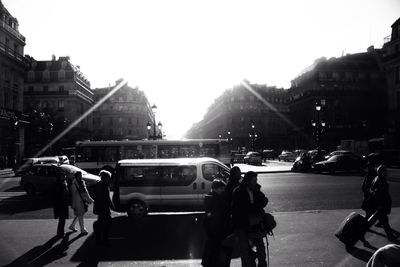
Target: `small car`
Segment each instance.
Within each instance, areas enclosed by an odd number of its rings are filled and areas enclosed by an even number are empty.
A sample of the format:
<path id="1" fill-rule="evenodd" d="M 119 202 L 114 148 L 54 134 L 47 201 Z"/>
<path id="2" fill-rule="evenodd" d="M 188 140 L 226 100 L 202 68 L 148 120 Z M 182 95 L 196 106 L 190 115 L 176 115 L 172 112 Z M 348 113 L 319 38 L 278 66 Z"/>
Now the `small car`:
<path id="1" fill-rule="evenodd" d="M 252 164 L 257 165 L 262 165 L 262 157 L 260 153 L 256 152 L 248 152 L 244 158 L 244 163 L 252 165 Z"/>
<path id="2" fill-rule="evenodd" d="M 358 156 L 349 154 L 344 154 L 342 155 L 333 155 L 327 160 L 315 163 L 312 165 L 312 169 L 316 172 L 320 173 L 325 172 L 331 173 L 340 172 L 353 172 L 351 171 L 360 172 L 364 171 L 365 166 L 364 162 L 362 158 Z"/>
<path id="3" fill-rule="evenodd" d="M 346 155 L 357 156 L 356 154 L 351 151 L 347 150 L 337 150 L 335 151 L 334 151 L 325 156 L 325 158 L 326 160 L 335 155 Z"/>
<path id="4" fill-rule="evenodd" d="M 278 156 L 277 152 L 274 150 L 263 150 L 262 155 L 262 156 L 264 160 L 271 159 L 276 159 Z"/>
<path id="5" fill-rule="evenodd" d="M 49 164 L 45 163 L 43 164 L 36 164 L 32 165 L 25 170 L 21 177 L 20 183 L 28 195 L 32 195 L 38 192 L 46 193 L 50 192 L 58 176 L 63 174 L 66 175 L 68 183 L 72 181 L 76 172 L 82 172 L 82 177 L 85 182 L 88 189 L 89 190 L 100 180 L 99 176 L 88 173 L 85 171 L 72 165 L 66 164 L 59 165 L 55 164 Z"/>

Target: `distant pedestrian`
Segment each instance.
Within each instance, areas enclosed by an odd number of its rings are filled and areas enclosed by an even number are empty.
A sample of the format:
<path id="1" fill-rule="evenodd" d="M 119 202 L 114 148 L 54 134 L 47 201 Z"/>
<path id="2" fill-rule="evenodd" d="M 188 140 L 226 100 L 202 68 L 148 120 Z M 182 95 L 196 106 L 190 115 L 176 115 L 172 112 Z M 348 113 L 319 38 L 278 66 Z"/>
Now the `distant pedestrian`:
<path id="1" fill-rule="evenodd" d="M 234 190 L 232 198 L 232 221 L 234 229 L 234 232 L 238 242 L 239 254 L 240 254 L 242 267 L 251 267 L 256 266 L 254 260 L 249 253 L 251 252 L 249 243 L 250 217 L 254 216 L 255 206 L 255 196 L 256 198 L 255 190 L 257 190 L 257 174 L 252 171 L 248 171 L 244 176 L 238 187 Z"/>
<path id="2" fill-rule="evenodd" d="M 86 185 L 82 178 L 82 172 L 75 172 L 75 178 L 71 185 L 71 206 L 74 211 L 75 216 L 69 228 L 69 229 L 73 231 L 77 231 L 75 227 L 76 222 L 79 221 L 80 229 L 82 234 L 86 235 L 88 232 L 84 226 L 84 215 L 88 210 L 88 205 L 94 202 L 90 196 L 87 190 Z"/>
<path id="3" fill-rule="evenodd" d="M 367 267 L 386 267 L 384 266 L 392 267 L 396 267 L 400 266 L 400 245 L 396 244 L 389 244 L 380 248 L 376 251 L 375 252 L 369 260 L 366 266 Z"/>
<path id="4" fill-rule="evenodd" d="M 112 223 L 110 208 L 114 208 L 110 195 L 109 183 L 111 178 L 111 173 L 105 170 L 101 170 L 99 174 L 101 181 L 96 184 L 94 190 L 94 198 L 93 213 L 98 215 L 97 221 L 95 222 L 93 227 L 95 234 L 96 240 L 96 244 L 101 245 L 109 245 L 109 234 L 111 227 L 111 221 Z"/>
<path id="5" fill-rule="evenodd" d="M 373 181 L 370 189 L 370 193 L 374 195 L 374 207 L 378 212 L 377 216 L 384 229 L 384 230 L 387 235 L 388 240 L 392 241 L 396 239 L 390 226 L 388 216 L 391 211 L 392 202 L 391 197 L 389 191 L 389 185 L 386 180 L 387 174 L 386 168 L 381 164 L 377 169 L 377 175 Z"/>
<path id="6" fill-rule="evenodd" d="M 60 238 L 64 236 L 64 229 L 66 220 L 69 216 L 69 195 L 70 197 L 68 186 L 66 180 L 65 174 L 60 174 L 57 178 L 53 190 L 53 197 L 54 203 L 53 208 L 54 214 L 54 218 L 59 220 L 58 221 L 57 234 Z"/>
<path id="7" fill-rule="evenodd" d="M 211 192 L 205 196 L 205 214 L 204 225 L 207 237 L 201 264 L 206 267 L 220 267 L 229 266 L 231 253 L 229 253 L 232 248 L 223 247 L 222 244 L 224 240 L 229 234 L 229 204 L 226 197 L 225 191 L 226 185 L 224 181 L 217 179 L 212 181 Z"/>

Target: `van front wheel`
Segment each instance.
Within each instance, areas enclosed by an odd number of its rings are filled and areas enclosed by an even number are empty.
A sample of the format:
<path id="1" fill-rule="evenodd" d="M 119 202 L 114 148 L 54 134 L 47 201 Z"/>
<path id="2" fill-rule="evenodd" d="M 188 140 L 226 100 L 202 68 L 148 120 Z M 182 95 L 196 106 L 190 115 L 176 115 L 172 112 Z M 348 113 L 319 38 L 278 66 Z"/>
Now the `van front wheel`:
<path id="1" fill-rule="evenodd" d="M 142 218 L 147 215 L 147 208 L 145 204 L 141 201 L 135 201 L 131 202 L 127 212 L 129 217 L 132 218 Z"/>

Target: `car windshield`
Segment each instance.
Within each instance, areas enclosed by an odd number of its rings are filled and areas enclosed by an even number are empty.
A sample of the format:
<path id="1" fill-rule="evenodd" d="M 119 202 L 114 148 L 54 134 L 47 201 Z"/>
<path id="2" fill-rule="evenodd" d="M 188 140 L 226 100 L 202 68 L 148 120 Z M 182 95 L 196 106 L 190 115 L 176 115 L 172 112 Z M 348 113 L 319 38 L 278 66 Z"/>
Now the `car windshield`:
<path id="1" fill-rule="evenodd" d="M 70 174 L 73 174 L 79 171 L 83 173 L 81 174 L 87 174 L 87 172 L 79 168 L 72 165 L 64 164 L 65 165 L 61 165 L 60 168 L 61 168 L 65 171 Z"/>
<path id="2" fill-rule="evenodd" d="M 336 162 L 342 159 L 343 157 L 339 155 L 336 155 L 332 156 L 326 161 L 331 162 Z"/>

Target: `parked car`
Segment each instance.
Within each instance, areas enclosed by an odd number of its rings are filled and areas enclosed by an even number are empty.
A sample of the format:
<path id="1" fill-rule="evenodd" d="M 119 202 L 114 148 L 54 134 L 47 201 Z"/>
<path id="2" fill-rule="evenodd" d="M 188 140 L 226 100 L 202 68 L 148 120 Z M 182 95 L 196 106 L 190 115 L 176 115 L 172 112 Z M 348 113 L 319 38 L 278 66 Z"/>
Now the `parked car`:
<path id="1" fill-rule="evenodd" d="M 347 150 L 335 150 L 337 151 L 333 151 L 324 157 L 326 158 L 324 159 L 329 159 L 331 157 L 335 155 L 346 155 L 359 156 L 357 155 L 351 151 Z"/>
<path id="2" fill-rule="evenodd" d="M 262 154 L 262 158 L 265 160 L 270 159 L 276 159 L 278 157 L 278 153 L 274 150 L 263 150 Z"/>
<path id="3" fill-rule="evenodd" d="M 50 192 L 56 180 L 57 176 L 64 174 L 66 175 L 68 181 L 71 182 L 74 178 L 75 173 L 79 171 L 82 172 L 82 177 L 86 184 L 89 190 L 94 185 L 101 180 L 99 176 L 88 173 L 81 169 L 71 165 L 67 164 L 62 164 L 62 165 L 43 163 L 45 164 L 35 164 L 28 167 L 24 172 L 21 177 L 20 183 L 28 195 L 32 195 L 38 192 Z"/>
<path id="4" fill-rule="evenodd" d="M 349 154 L 343 154 L 341 155 L 333 155 L 327 160 L 315 163 L 312 165 L 312 169 L 316 172 L 320 173 L 323 172 L 333 173 L 338 172 L 350 172 L 354 171 L 357 172 L 361 172 L 364 170 L 365 166 L 364 162 L 362 158 L 358 156 Z"/>
<path id="5" fill-rule="evenodd" d="M 245 164 L 256 165 L 262 165 L 262 157 L 260 153 L 258 152 L 248 152 L 244 158 L 244 162 Z"/>
<path id="6" fill-rule="evenodd" d="M 298 154 L 294 152 L 290 151 L 286 151 L 284 150 L 278 157 L 279 161 L 290 161 L 294 162 L 298 156 Z"/>
<path id="7" fill-rule="evenodd" d="M 38 164 L 60 164 L 60 160 L 58 156 L 45 156 L 47 157 L 29 158 L 24 158 L 23 162 L 19 167 L 15 169 L 15 175 L 17 176 L 21 176 L 26 170 L 30 168 L 31 165 Z"/>
<path id="8" fill-rule="evenodd" d="M 366 156 L 366 161 L 372 163 L 376 165 L 380 165 L 382 164 L 387 166 L 388 167 L 400 167 L 400 150 L 390 149 L 385 149 L 387 150 L 383 150 L 372 153 Z"/>

